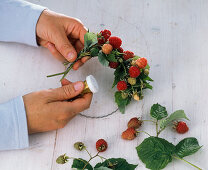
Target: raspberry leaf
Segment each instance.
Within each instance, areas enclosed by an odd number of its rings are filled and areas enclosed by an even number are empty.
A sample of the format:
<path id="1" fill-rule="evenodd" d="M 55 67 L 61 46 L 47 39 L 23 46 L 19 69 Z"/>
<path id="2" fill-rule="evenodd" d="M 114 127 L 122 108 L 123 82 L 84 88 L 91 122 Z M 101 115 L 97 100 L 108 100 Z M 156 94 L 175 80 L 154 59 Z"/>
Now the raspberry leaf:
<path id="1" fill-rule="evenodd" d="M 87 32 L 84 36 L 84 50 L 88 49 L 94 45 L 97 44 L 97 35 L 96 34 L 91 32 Z"/>
<path id="2" fill-rule="evenodd" d="M 186 138 L 180 141 L 176 146 L 176 153 L 180 158 L 184 158 L 183 157 L 191 155 L 198 151 L 202 146 L 199 146 L 199 144 L 196 138 L 192 137 L 188 137 L 190 138 Z"/>
<path id="3" fill-rule="evenodd" d="M 113 169 L 109 168 L 101 166 L 102 167 L 96 168 L 93 169 L 95 170 L 111 170 Z"/>
<path id="4" fill-rule="evenodd" d="M 117 62 L 117 59 L 116 59 L 114 54 L 108 54 L 110 55 L 106 55 L 107 60 L 111 62 Z"/>
<path id="5" fill-rule="evenodd" d="M 106 170 L 110 169 L 119 170 L 134 170 L 137 166 L 138 165 L 129 164 L 125 159 L 121 158 L 112 158 L 110 159 L 104 161 L 104 162 L 96 164 L 95 169 L 96 170 Z M 102 168 L 105 167 L 109 169 L 99 169 Z"/>
<path id="6" fill-rule="evenodd" d="M 83 158 L 78 158 L 80 159 L 75 159 L 74 158 L 73 163 L 71 168 L 77 168 L 77 170 L 82 170 L 85 166 L 85 169 L 89 170 L 93 170 L 93 167 L 88 163 L 86 162 L 88 161 L 81 159 Z"/>
<path id="7" fill-rule="evenodd" d="M 98 58 L 100 63 L 104 66 L 108 66 L 109 65 L 109 61 L 107 60 L 105 56 L 102 52 L 101 50 L 98 54 Z"/>
<path id="8" fill-rule="evenodd" d="M 125 73 L 123 68 L 122 65 L 119 65 L 116 69 L 114 73 L 115 79 L 114 80 L 114 84 L 113 82 L 112 88 L 122 79 L 125 77 Z"/>
<path id="9" fill-rule="evenodd" d="M 124 113 L 125 112 L 125 108 L 130 102 L 131 98 L 128 97 L 125 99 L 122 98 L 122 93 L 118 91 L 116 92 L 115 93 L 115 102 L 116 102 L 121 113 Z"/>
<path id="10" fill-rule="evenodd" d="M 150 138 L 146 138 L 140 145 L 136 147 L 137 153 L 142 162 L 146 165 L 146 168 L 153 169 L 157 170 L 162 169 L 166 167 L 168 163 L 172 161 L 172 155 L 174 154 L 175 150 L 175 146 L 171 143 L 164 139 L 156 137 L 148 137 Z"/>
<path id="11" fill-rule="evenodd" d="M 160 120 L 168 116 L 168 114 L 166 108 L 157 103 L 158 104 L 153 104 L 150 111 L 150 115 L 154 118 L 158 120 Z"/>
<path id="12" fill-rule="evenodd" d="M 160 128 L 163 129 L 168 126 L 171 122 L 179 119 L 185 119 L 189 120 L 184 112 L 184 110 L 178 110 L 176 111 L 169 116 L 169 117 L 165 119 L 160 122 Z"/>

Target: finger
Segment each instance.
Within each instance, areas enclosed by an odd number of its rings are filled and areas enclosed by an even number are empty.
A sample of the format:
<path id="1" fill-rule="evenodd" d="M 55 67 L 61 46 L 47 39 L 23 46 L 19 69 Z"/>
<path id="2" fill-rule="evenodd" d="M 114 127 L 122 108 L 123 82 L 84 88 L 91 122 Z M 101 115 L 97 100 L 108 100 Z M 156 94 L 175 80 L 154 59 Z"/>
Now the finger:
<path id="1" fill-rule="evenodd" d="M 75 70 L 79 70 L 77 69 L 83 65 L 84 64 L 80 61 L 82 60 L 78 60 L 73 66 L 74 71 Z"/>
<path id="2" fill-rule="evenodd" d="M 84 56 L 81 60 L 82 63 L 86 63 L 91 57 L 87 56 L 85 58 Z"/>
<path id="3" fill-rule="evenodd" d="M 61 80 L 61 85 L 64 86 L 70 84 L 71 83 L 73 83 L 68 80 L 64 78 L 64 79 Z"/>
<path id="4" fill-rule="evenodd" d="M 59 30 L 56 35 L 54 35 L 53 43 L 54 43 L 56 48 L 69 62 L 73 62 L 76 58 L 77 57 L 77 53 L 73 46 L 69 41 L 65 32 L 63 31 L 65 30 Z"/>
<path id="5" fill-rule="evenodd" d="M 46 48 L 50 51 L 52 55 L 60 61 L 64 62 L 65 61 L 67 60 L 60 54 L 62 53 L 58 53 L 60 52 L 56 49 L 55 45 L 49 42 L 48 42 L 46 46 Z"/>
<path id="6" fill-rule="evenodd" d="M 80 42 L 82 41 L 77 40 L 75 44 L 76 51 L 79 53 L 84 47 L 84 45 Z"/>
<path id="7" fill-rule="evenodd" d="M 78 95 L 83 91 L 84 87 L 84 83 L 79 81 L 80 82 L 70 83 L 69 84 L 59 88 L 53 89 L 48 90 L 46 94 L 47 98 L 48 98 L 48 102 L 61 101 L 67 100 L 73 98 Z"/>
<path id="8" fill-rule="evenodd" d="M 82 97 L 72 101 L 73 102 L 62 102 L 63 104 L 63 109 L 65 106 L 66 112 L 70 113 L 72 113 L 76 114 L 81 112 L 89 108 L 91 103 L 93 94 L 92 93 L 88 93 L 86 94 Z M 71 114 L 69 115 L 73 116 Z"/>

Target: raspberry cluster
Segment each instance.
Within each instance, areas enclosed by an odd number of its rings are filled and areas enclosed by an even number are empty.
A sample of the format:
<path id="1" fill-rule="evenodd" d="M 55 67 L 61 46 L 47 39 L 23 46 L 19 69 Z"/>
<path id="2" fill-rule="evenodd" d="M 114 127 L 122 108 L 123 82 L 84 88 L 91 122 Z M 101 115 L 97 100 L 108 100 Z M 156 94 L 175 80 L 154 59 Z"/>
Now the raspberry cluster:
<path id="1" fill-rule="evenodd" d="M 90 57 L 94 57 L 98 56 L 99 61 L 102 65 L 107 66 L 115 70 L 114 74 L 115 76 L 113 87 L 117 86 L 118 91 L 115 94 L 115 102 L 117 103 L 119 110 L 123 113 L 125 112 L 125 108 L 130 102 L 132 98 L 137 101 L 143 98 L 143 89 L 152 89 L 152 86 L 150 85 L 150 81 L 154 81 L 149 77 L 149 71 L 150 67 L 149 66 L 146 58 L 137 56 L 132 51 L 126 50 L 126 51 L 121 47 L 122 43 L 122 39 L 116 36 L 110 36 L 112 35 L 110 30 L 105 29 L 96 34 L 90 32 L 86 33 L 84 38 L 85 42 L 84 48 L 78 55 L 77 60 L 69 65 L 65 72 L 60 73 L 48 76 L 49 77 L 59 75 L 63 75 L 62 79 L 65 77 L 76 61 L 80 60 L 82 57 L 86 56 Z"/>

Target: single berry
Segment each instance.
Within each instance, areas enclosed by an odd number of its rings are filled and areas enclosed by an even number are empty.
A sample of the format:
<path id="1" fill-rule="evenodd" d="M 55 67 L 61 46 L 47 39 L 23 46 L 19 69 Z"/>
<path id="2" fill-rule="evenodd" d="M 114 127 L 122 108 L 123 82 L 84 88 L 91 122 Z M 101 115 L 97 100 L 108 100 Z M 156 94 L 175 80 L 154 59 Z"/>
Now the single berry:
<path id="1" fill-rule="evenodd" d="M 149 69 L 144 69 L 144 74 L 148 76 L 149 74 Z"/>
<path id="2" fill-rule="evenodd" d="M 110 38 L 111 34 L 111 32 L 109 30 L 105 29 L 106 30 L 101 31 L 102 36 L 104 37 L 106 41 Z"/>
<path id="3" fill-rule="evenodd" d="M 118 91 L 126 90 L 127 88 L 127 83 L 124 81 L 120 81 L 117 83 L 117 87 Z"/>
<path id="4" fill-rule="evenodd" d="M 178 133 L 182 134 L 186 133 L 189 129 L 186 123 L 182 121 L 180 121 L 176 123 L 175 128 Z"/>
<path id="5" fill-rule="evenodd" d="M 135 66 L 131 66 L 129 69 L 130 78 L 131 77 L 135 78 L 138 77 L 140 74 L 140 69 L 139 68 Z"/>
<path id="6" fill-rule="evenodd" d="M 126 140 L 132 140 L 136 137 L 137 133 L 135 129 L 131 127 L 132 128 L 129 128 L 125 131 L 122 133 L 122 138 Z"/>
<path id="7" fill-rule="evenodd" d="M 122 93 L 121 95 L 122 99 L 126 99 L 128 96 L 128 94 L 126 93 Z"/>
<path id="8" fill-rule="evenodd" d="M 124 51 L 122 47 L 119 47 L 117 50 L 121 53 L 125 52 Z"/>
<path id="9" fill-rule="evenodd" d="M 84 149 L 85 147 L 84 143 L 80 142 L 76 142 L 74 145 L 74 148 L 80 151 Z"/>
<path id="10" fill-rule="evenodd" d="M 108 44 L 104 44 L 102 47 L 102 52 L 105 54 L 110 54 L 111 53 L 113 49 L 112 45 Z"/>
<path id="11" fill-rule="evenodd" d="M 142 124 L 142 120 L 140 120 L 136 117 L 132 118 L 131 118 L 128 123 L 128 128 L 135 128 L 135 129 L 139 128 Z"/>
<path id="12" fill-rule="evenodd" d="M 116 49 L 120 47 L 122 43 L 122 40 L 118 37 L 113 36 L 115 37 L 110 37 L 109 39 L 109 43 L 114 47 L 112 48 L 116 48 Z"/>
<path id="13" fill-rule="evenodd" d="M 60 164 L 64 164 L 69 161 L 69 157 L 68 156 L 67 157 L 65 153 L 64 155 L 60 155 L 56 160 L 57 163 Z"/>
<path id="14" fill-rule="evenodd" d="M 123 56 L 124 60 L 127 60 L 134 57 L 134 53 L 130 51 L 125 51 L 123 53 L 125 54 Z"/>
<path id="15" fill-rule="evenodd" d="M 104 44 L 106 41 L 107 43 L 107 41 L 111 35 L 111 32 L 108 30 L 104 30 L 102 31 L 97 35 L 98 43 L 100 44 Z"/>
<path id="16" fill-rule="evenodd" d="M 132 85 L 135 85 L 136 83 L 136 78 L 129 77 L 128 79 L 128 83 Z"/>
<path id="17" fill-rule="evenodd" d="M 109 67 L 115 69 L 118 67 L 119 63 L 117 62 L 109 62 Z"/>
<path id="18" fill-rule="evenodd" d="M 140 99 L 137 93 L 134 93 L 133 96 L 134 100 L 139 101 Z"/>
<path id="19" fill-rule="evenodd" d="M 147 59 L 143 57 L 136 60 L 136 62 L 137 66 L 141 69 L 145 68 L 147 64 Z"/>
<path id="20" fill-rule="evenodd" d="M 103 139 L 99 139 L 96 143 L 96 147 L 97 151 L 102 152 L 104 152 L 107 148 L 108 147 L 107 142 Z"/>

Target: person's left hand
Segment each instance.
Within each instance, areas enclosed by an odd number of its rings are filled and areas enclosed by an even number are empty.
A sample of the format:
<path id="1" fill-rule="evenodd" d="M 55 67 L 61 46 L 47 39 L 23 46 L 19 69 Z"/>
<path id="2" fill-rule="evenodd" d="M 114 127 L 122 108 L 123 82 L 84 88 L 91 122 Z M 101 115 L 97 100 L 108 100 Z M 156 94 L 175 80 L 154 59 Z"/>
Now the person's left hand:
<path id="1" fill-rule="evenodd" d="M 77 53 L 83 49 L 84 45 L 84 36 L 87 31 L 83 24 L 77 19 L 73 18 L 47 10 L 44 10 L 41 15 L 39 19 L 36 27 L 37 41 L 40 45 L 49 49 L 49 50 L 52 54 L 54 56 L 58 59 L 64 62 L 64 61 L 73 62 L 77 57 Z M 85 57 L 75 63 L 73 67 L 73 69 L 77 70 L 84 63 L 89 59 L 89 57 Z"/>

